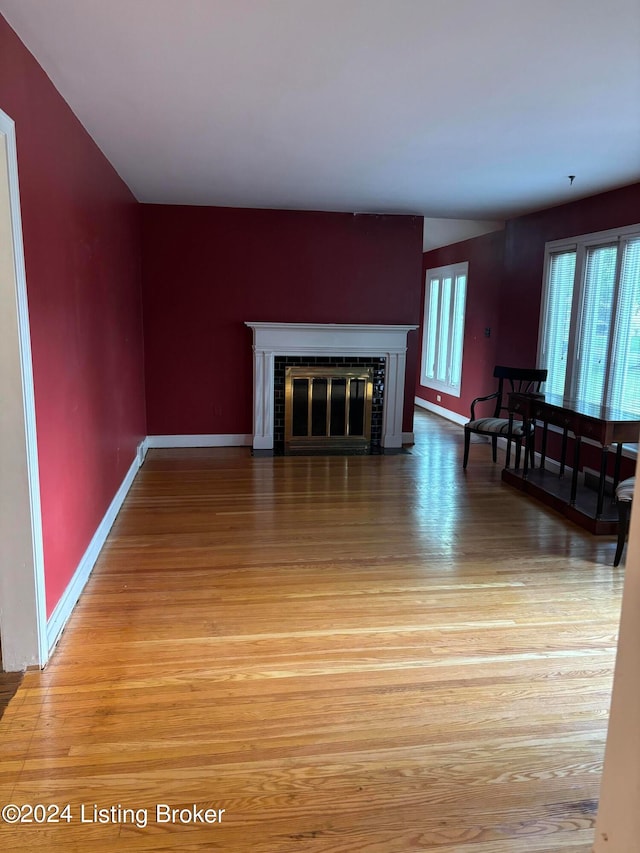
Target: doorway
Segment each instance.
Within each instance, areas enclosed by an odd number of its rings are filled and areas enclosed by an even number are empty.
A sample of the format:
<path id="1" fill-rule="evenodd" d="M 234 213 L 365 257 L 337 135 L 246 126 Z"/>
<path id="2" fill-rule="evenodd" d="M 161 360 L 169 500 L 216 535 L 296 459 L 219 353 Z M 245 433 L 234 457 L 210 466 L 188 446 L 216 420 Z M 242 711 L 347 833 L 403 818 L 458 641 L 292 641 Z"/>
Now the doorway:
<path id="1" fill-rule="evenodd" d="M 18 184 L 15 126 L 10 117 L 0 110 L 0 639 L 2 670 L 16 672 L 32 666 L 44 666 L 48 657 L 38 469 L 33 379 Z"/>

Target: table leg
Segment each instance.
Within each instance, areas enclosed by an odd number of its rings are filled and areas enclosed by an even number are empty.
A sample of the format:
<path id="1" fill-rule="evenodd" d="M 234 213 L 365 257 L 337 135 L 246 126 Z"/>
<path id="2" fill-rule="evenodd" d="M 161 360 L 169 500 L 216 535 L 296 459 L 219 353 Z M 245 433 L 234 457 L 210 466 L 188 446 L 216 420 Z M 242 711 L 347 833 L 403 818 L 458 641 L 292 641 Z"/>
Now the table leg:
<path id="1" fill-rule="evenodd" d="M 576 434 L 574 441 L 574 454 L 573 471 L 571 484 L 570 503 L 571 506 L 575 506 L 577 491 L 578 476 L 580 461 L 581 437 Z"/>
<path id="2" fill-rule="evenodd" d="M 616 490 L 620 480 L 620 471 L 622 452 L 623 446 L 622 442 L 618 442 L 616 452 L 614 472 L 613 495 L 615 495 Z"/>
<path id="3" fill-rule="evenodd" d="M 545 464 L 547 443 L 547 439 L 548 425 L 547 421 L 543 421 L 543 430 L 541 450 L 540 469 L 544 471 Z"/>
<path id="4" fill-rule="evenodd" d="M 523 438 L 524 454 L 523 475 L 523 479 L 527 479 L 529 466 L 529 459 L 531 443 L 530 442 L 529 430 L 531 425 L 527 419 L 523 419 Z"/>
<path id="5" fill-rule="evenodd" d="M 604 501 L 606 473 L 609 446 L 603 446 L 601 453 L 601 457 L 600 474 L 598 488 L 598 496 L 596 512 L 596 519 L 599 519 L 602 515 Z"/>
<path id="6" fill-rule="evenodd" d="M 560 478 L 564 477 L 564 469 L 565 461 L 567 457 L 567 428 L 565 427 L 562 431 L 562 449 L 560 452 Z"/>

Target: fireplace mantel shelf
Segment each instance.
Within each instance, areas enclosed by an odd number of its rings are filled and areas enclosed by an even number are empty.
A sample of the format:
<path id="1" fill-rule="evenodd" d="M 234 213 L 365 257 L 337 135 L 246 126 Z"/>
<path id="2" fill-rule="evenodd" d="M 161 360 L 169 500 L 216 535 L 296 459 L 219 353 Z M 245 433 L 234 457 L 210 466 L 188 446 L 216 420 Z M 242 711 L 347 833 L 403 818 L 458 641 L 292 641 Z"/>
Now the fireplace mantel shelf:
<path id="1" fill-rule="evenodd" d="M 254 451 L 272 452 L 274 444 L 274 359 L 276 355 L 289 356 L 308 355 L 385 357 L 386 363 L 382 447 L 388 450 L 400 449 L 402 445 L 402 423 L 406 361 L 407 333 L 418 328 L 414 325 L 289 323 L 276 322 L 246 322 L 253 332 L 254 370 L 254 428 L 253 445 Z"/>
<path id="2" fill-rule="evenodd" d="M 321 330 L 325 332 L 339 331 L 337 332 L 366 331 L 372 332 L 381 331 L 395 331 L 404 332 L 418 328 L 417 326 L 409 325 L 375 324 L 349 324 L 327 323 L 296 323 L 274 322 L 256 322 L 246 321 L 245 325 L 254 328 L 280 330 L 290 331 L 291 330 Z"/>

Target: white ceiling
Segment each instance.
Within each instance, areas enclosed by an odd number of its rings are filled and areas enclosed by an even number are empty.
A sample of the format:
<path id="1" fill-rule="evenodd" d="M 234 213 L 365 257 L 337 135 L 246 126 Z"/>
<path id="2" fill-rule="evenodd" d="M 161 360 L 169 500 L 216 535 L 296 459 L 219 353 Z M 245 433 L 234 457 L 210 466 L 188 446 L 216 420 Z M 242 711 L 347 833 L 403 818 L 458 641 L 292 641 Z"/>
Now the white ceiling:
<path id="1" fill-rule="evenodd" d="M 560 203 L 640 180 L 640 0 L 0 0 L 0 10 L 41 64 L 71 107 L 138 199 L 145 202 L 419 214 L 431 218 L 496 219 Z"/>

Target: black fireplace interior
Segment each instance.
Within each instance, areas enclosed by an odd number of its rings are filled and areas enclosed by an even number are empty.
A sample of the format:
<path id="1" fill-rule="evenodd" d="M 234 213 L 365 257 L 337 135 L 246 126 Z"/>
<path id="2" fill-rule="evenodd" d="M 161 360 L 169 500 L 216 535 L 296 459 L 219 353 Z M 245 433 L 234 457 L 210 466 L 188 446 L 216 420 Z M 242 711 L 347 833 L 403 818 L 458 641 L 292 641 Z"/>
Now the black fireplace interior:
<path id="1" fill-rule="evenodd" d="M 285 372 L 287 367 L 333 367 L 358 369 L 367 368 L 371 370 L 373 386 L 371 421 L 371 435 L 370 454 L 378 454 L 382 452 L 381 446 L 383 419 L 383 402 L 386 358 L 381 357 L 297 356 L 275 356 L 274 364 L 274 454 L 283 455 L 285 448 Z M 338 406 L 336 407 L 336 418 L 340 418 Z M 336 435 L 339 427 L 336 422 Z M 294 389 L 294 408 L 296 403 Z"/>

